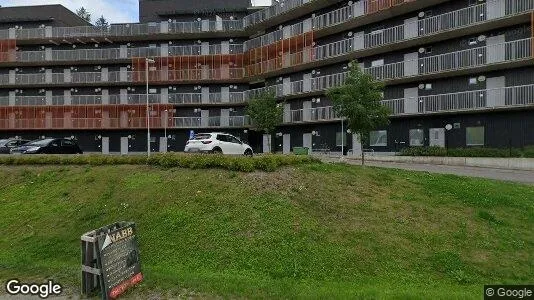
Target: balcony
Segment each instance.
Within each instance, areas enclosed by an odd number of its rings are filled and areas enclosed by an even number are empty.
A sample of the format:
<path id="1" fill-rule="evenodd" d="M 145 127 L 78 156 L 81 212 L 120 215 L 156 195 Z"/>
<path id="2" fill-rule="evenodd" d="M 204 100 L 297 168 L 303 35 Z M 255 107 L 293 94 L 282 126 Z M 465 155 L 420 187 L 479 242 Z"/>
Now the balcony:
<path id="1" fill-rule="evenodd" d="M 336 120 L 341 119 L 336 116 L 336 115 L 334 111 L 333 106 L 329 106 L 325 107 L 318 107 L 310 109 L 311 121 L 325 121 Z"/>
<path id="2" fill-rule="evenodd" d="M 245 127 L 250 125 L 250 121 L 248 116 L 230 116 L 226 118 L 219 116 L 212 117 L 177 117 L 173 118 L 173 127 L 180 128 L 216 128 L 239 127 Z"/>
<path id="3" fill-rule="evenodd" d="M 410 60 L 374 67 L 364 69 L 364 71 L 378 80 L 387 81 L 398 81 L 404 78 L 421 76 L 435 74 L 442 76 L 447 76 L 451 72 L 474 68 L 478 68 L 517 62 L 527 60 L 531 61 L 533 57 L 532 47 L 534 39 L 528 38 L 494 45 L 486 46 L 421 58 L 414 60 Z"/>
<path id="4" fill-rule="evenodd" d="M 534 85 L 524 85 L 522 86 L 516 86 L 482 90 L 461 92 L 445 94 L 425 96 L 414 98 L 413 97 L 401 99 L 383 100 L 382 103 L 391 109 L 393 116 L 428 114 L 467 111 L 474 111 L 494 109 L 503 109 L 520 108 L 534 105 Z"/>

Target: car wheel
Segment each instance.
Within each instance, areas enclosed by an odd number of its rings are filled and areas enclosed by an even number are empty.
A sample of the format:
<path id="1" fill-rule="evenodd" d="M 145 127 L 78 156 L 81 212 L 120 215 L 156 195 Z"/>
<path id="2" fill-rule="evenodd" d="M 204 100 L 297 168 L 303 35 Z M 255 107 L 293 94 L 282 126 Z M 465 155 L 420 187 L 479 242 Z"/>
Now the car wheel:
<path id="1" fill-rule="evenodd" d="M 244 154 L 245 156 L 252 157 L 253 155 L 253 154 L 252 150 L 248 149 L 247 149 Z"/>
<path id="2" fill-rule="evenodd" d="M 219 148 L 214 148 L 212 151 L 213 154 L 223 154 L 223 151 Z"/>

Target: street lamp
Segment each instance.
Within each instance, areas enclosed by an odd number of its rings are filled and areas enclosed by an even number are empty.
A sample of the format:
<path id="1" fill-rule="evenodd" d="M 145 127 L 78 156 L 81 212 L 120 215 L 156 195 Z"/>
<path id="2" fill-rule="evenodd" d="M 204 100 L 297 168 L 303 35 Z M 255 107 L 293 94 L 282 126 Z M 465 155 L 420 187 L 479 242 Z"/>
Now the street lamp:
<path id="1" fill-rule="evenodd" d="M 165 117 L 164 128 L 165 144 L 166 148 L 168 148 L 168 143 L 167 138 L 168 140 L 167 133 L 167 124 L 169 119 L 168 116 L 168 109 L 166 109 L 165 112 Z"/>
<path id="2" fill-rule="evenodd" d="M 151 59 L 147 57 L 145 60 L 146 70 L 146 100 L 147 120 L 147 156 L 150 157 L 151 149 L 150 150 L 151 145 L 150 126 L 150 118 L 149 97 L 149 63 L 155 63 L 155 60 Z"/>

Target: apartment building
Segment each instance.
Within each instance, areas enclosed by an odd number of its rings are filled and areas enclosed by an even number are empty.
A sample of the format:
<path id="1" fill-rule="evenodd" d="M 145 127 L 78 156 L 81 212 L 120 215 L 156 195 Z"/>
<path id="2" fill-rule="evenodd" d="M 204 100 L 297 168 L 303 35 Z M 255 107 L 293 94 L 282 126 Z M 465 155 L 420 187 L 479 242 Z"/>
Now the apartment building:
<path id="1" fill-rule="evenodd" d="M 359 145 L 334 112 L 325 91 L 330 87 L 342 84 L 351 62 L 358 63 L 362 69 L 385 84 L 383 104 L 391 109 L 391 125 L 372 132 L 368 148 L 382 152 L 393 152 L 409 146 L 470 147 L 521 147 L 534 144 L 534 87 L 533 46 L 534 0 L 372 0 L 350 1 L 322 0 L 289 0 L 277 2 L 269 7 L 251 7 L 249 0 L 208 1 L 140 0 L 140 24 L 114 24 L 105 29 L 92 27 L 61 6 L 0 8 L 0 137 L 21 136 L 27 138 L 51 136 L 76 138 L 86 152 L 138 152 L 147 150 L 147 126 L 151 128 L 151 151 L 182 151 L 191 132 L 226 131 L 247 140 L 258 152 L 266 151 L 269 139 L 277 152 L 290 153 L 293 147 L 302 146 L 319 149 L 360 151 Z M 255 131 L 246 113 L 246 101 L 265 90 L 273 91 L 284 107 L 283 123 L 271 137 Z"/>

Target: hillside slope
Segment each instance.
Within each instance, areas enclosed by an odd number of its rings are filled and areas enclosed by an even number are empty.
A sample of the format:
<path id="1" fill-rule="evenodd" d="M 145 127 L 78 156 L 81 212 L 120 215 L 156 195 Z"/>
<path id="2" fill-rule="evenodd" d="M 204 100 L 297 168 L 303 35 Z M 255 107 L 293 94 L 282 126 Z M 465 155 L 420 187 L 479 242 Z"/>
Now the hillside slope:
<path id="1" fill-rule="evenodd" d="M 0 171 L 0 279 L 15 278 L 30 280 L 55 279 L 67 286 L 67 293 L 78 294 L 80 265 L 80 234 L 120 220 L 137 222 L 140 240 L 142 266 L 146 281 L 130 295 L 153 295 L 173 298 L 178 296 L 268 298 L 370 298 L 449 299 L 482 298 L 482 284 L 499 283 L 529 283 L 534 279 L 534 188 L 516 184 L 443 175 L 338 165 L 311 164 L 268 173 L 241 173 L 219 170 L 160 169 L 146 166 L 56 167 L 3 167 Z"/>

